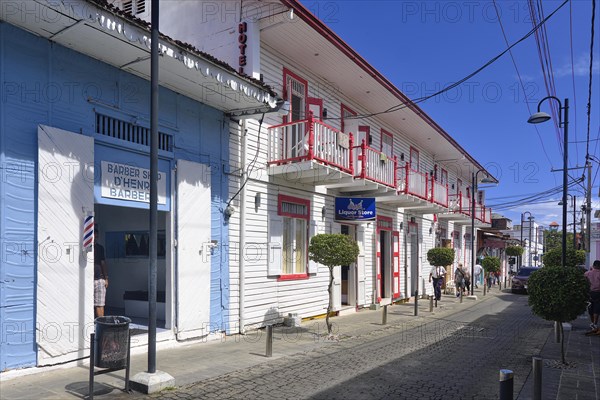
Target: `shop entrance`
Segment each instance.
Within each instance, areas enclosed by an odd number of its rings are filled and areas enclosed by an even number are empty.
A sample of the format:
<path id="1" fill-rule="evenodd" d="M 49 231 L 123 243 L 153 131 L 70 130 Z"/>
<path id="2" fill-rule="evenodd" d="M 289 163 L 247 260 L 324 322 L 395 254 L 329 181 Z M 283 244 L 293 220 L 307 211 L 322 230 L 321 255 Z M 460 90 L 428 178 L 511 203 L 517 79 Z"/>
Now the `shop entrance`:
<path id="1" fill-rule="evenodd" d="M 419 246 L 418 225 L 415 223 L 408 223 L 409 231 L 410 253 L 411 259 L 410 263 L 411 267 L 411 296 L 415 294 L 419 287 Z"/>
<path id="2" fill-rule="evenodd" d="M 351 306 L 356 306 L 356 263 L 353 263 L 345 266 L 341 266 L 341 301 L 342 305 Z M 356 240 L 356 228 L 351 225 L 341 225 L 341 233 L 350 237 L 351 239 Z"/>
<path id="3" fill-rule="evenodd" d="M 146 333 L 148 325 L 148 283 L 149 261 L 149 211 L 145 209 L 95 204 L 95 225 L 99 229 L 97 242 L 104 247 L 109 280 L 106 295 L 105 315 L 121 315 L 131 318 L 133 334 Z M 169 212 L 158 212 L 157 275 L 157 328 L 164 329 L 169 327 L 166 303 L 167 295 L 167 278 L 170 265 L 168 258 L 167 227 Z"/>

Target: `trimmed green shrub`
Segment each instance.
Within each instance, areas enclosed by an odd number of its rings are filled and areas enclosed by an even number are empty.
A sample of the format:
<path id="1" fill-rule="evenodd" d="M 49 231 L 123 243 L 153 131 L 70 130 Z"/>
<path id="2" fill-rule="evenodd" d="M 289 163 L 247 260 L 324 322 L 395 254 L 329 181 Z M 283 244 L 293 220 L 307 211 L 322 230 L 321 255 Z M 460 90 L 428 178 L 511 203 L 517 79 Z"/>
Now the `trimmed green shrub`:
<path id="1" fill-rule="evenodd" d="M 559 322 L 562 330 L 562 323 L 571 321 L 575 319 L 586 310 L 589 288 L 589 283 L 581 269 L 573 267 L 549 266 L 547 265 L 532 273 L 528 280 L 529 304 L 533 313 L 546 320 Z M 563 335 L 561 333 L 561 353 L 562 363 L 565 363 Z"/>
<path id="2" fill-rule="evenodd" d="M 512 246 L 507 246 L 505 250 L 507 256 L 513 257 L 517 257 L 522 255 L 524 252 L 524 251 L 523 247 L 515 245 L 510 245 Z"/>
<path id="3" fill-rule="evenodd" d="M 359 253 L 359 248 L 356 242 L 344 234 L 319 234 L 311 238 L 309 246 L 309 258 L 318 263 L 327 266 L 330 272 L 328 289 L 329 299 L 326 318 L 326 322 L 328 329 L 328 333 L 331 337 L 332 325 L 329 320 L 330 313 L 333 309 L 333 298 L 332 294 L 333 280 L 333 269 L 335 266 L 348 265 L 356 261 Z"/>
<path id="4" fill-rule="evenodd" d="M 486 273 L 492 273 L 499 272 L 500 270 L 500 260 L 498 257 L 490 256 L 486 256 L 482 261 L 482 266 Z"/>
<path id="5" fill-rule="evenodd" d="M 547 251 L 543 256 L 543 260 L 544 266 L 554 266 L 563 267 L 562 262 L 562 247 L 557 247 Z M 580 265 L 585 263 L 586 256 L 584 250 L 576 250 L 571 247 L 568 247 L 566 253 L 566 266 L 573 267 Z"/>
<path id="6" fill-rule="evenodd" d="M 446 266 L 450 265 L 454 262 L 455 254 L 455 250 L 448 248 L 431 248 L 427 253 L 427 259 L 429 263 L 433 266 Z"/>

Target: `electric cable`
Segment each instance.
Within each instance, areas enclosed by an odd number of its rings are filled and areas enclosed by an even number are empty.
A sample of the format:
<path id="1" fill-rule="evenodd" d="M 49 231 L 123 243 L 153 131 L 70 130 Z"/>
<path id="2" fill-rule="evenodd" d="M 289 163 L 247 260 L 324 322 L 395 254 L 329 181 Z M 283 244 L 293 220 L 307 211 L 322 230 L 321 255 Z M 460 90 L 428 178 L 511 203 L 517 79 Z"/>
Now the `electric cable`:
<path id="1" fill-rule="evenodd" d="M 591 31 L 590 56 L 589 73 L 588 92 L 587 115 L 587 137 L 588 143 L 586 149 L 586 160 L 589 156 L 589 142 L 590 138 L 591 110 L 592 88 L 593 66 L 593 56 L 594 44 L 595 28 L 594 26 L 595 22 L 595 18 L 596 0 L 592 0 L 592 8 Z"/>
<path id="2" fill-rule="evenodd" d="M 578 116 L 577 109 L 576 93 L 575 76 L 574 59 L 573 32 L 572 9 L 572 1 L 569 5 L 569 25 L 570 49 L 571 69 L 571 73 L 573 93 L 573 101 L 574 115 Z M 570 143 L 576 143 L 576 159 L 579 159 L 579 146 L 577 146 L 577 131 L 578 133 L 577 124 L 577 118 L 574 118 L 574 136 L 575 140 Z"/>
<path id="3" fill-rule="evenodd" d="M 520 72 L 517 66 L 512 50 L 509 51 L 511 59 L 519 80 L 520 87 L 523 92 L 524 97 L 526 106 L 530 115 L 532 115 L 531 109 L 528 101 L 527 100 L 527 95 Z M 505 42 L 508 48 L 509 43 L 496 2 L 496 0 L 493 0 L 493 3 L 496 14 L 503 36 Z M 551 159 L 548 154 L 545 148 L 544 143 L 540 134 L 537 124 L 534 124 L 534 128 L 538 137 L 541 147 L 549 163 L 551 168 L 554 168 Z"/>
<path id="4" fill-rule="evenodd" d="M 551 18 L 566 4 L 571 0 L 564 0 L 557 8 L 532 29 L 522 37 L 512 44 L 506 49 L 485 63 L 485 64 L 458 81 L 432 94 L 411 100 L 409 99 L 410 103 L 414 105 L 425 101 L 429 99 L 440 95 L 462 84 L 478 74 L 486 68 L 495 62 L 507 53 L 514 47 L 528 38 L 532 35 Z M 365 114 L 357 114 L 356 116 L 348 117 L 348 119 L 362 119 L 398 111 L 409 107 L 411 106 L 405 103 L 401 103 L 393 106 L 385 110 L 377 112 Z M 340 119 L 342 117 L 336 117 L 334 118 L 327 118 L 331 120 Z"/>

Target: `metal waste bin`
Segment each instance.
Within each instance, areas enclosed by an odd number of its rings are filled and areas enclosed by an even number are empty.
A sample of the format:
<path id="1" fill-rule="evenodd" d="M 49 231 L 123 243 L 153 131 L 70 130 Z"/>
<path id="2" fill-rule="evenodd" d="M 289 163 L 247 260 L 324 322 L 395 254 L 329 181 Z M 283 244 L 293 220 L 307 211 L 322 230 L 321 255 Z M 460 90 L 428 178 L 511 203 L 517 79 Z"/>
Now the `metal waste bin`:
<path id="1" fill-rule="evenodd" d="M 101 368 L 109 368 L 113 369 L 124 368 L 127 364 L 127 360 L 129 341 L 129 325 L 131 321 L 129 318 L 122 316 L 104 316 L 95 318 L 94 357 L 94 366 Z"/>

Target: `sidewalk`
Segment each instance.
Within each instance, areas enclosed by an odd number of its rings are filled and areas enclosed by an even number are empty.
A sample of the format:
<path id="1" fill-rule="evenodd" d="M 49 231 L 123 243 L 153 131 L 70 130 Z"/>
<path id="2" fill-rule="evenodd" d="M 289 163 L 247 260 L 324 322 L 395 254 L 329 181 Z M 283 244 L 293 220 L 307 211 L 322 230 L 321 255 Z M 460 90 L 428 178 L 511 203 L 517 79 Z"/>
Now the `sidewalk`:
<path id="1" fill-rule="evenodd" d="M 561 350 L 560 343 L 556 343 L 554 332 L 550 333 L 539 355 L 543 359 L 542 380 L 542 399 L 562 399 L 595 400 L 600 399 L 600 336 L 585 336 L 584 333 L 589 330 L 589 317 L 586 313 L 570 324 L 570 331 L 567 325 L 564 332 L 565 358 L 570 368 L 562 368 L 556 361 L 561 361 Z M 530 373 L 521 393 L 514 397 L 519 400 L 533 399 L 533 374 Z"/>
<path id="2" fill-rule="evenodd" d="M 186 385 L 303 352 L 307 352 L 333 343 L 326 338 L 327 331 L 324 318 L 303 322 L 300 328 L 275 327 L 272 358 L 265 357 L 266 345 L 266 335 L 264 330 L 252 331 L 243 336 L 239 335 L 228 336 L 219 341 L 186 343 L 176 343 L 172 348 L 162 349 L 159 344 L 157 354 L 157 368 L 174 376 L 177 387 Z M 395 325 L 421 322 L 432 316 L 437 318 L 449 315 L 476 303 L 488 300 L 501 293 L 496 286 L 487 296 L 482 296 L 481 288 L 475 290 L 478 300 L 464 298 L 462 303 L 453 295 L 445 295 L 431 314 L 429 300 L 418 300 L 418 316 L 414 317 L 414 303 L 388 306 L 387 325 L 382 324 L 383 310 L 365 310 L 331 319 L 340 340 L 352 337 L 368 335 L 388 329 Z M 85 398 L 88 393 L 89 369 L 85 360 L 76 365 L 36 369 L 36 373 L 13 371 L 0 375 L 0 399 L 54 399 Z M 574 330 L 567 338 L 567 360 L 578 361 L 578 369 L 558 373 L 544 369 L 544 386 L 565 394 L 564 399 L 581 398 L 597 399 L 594 384 L 586 383 L 584 388 L 576 388 L 579 397 L 568 395 L 573 385 L 567 376 L 580 383 L 583 377 L 592 377 L 598 387 L 598 365 L 600 346 L 596 346 L 595 356 L 586 356 L 595 343 L 600 344 L 600 337 L 584 337 L 575 323 Z M 124 384 L 125 370 L 95 376 L 95 395 L 97 399 L 113 397 L 108 393 L 120 394 Z M 147 359 L 144 347 L 132 350 L 131 376 L 147 369 Z M 560 347 L 551 341 L 554 335 L 550 334 L 543 351 L 543 358 L 560 359 Z M 527 390 L 531 385 L 530 376 L 519 399 L 527 399 Z"/>

